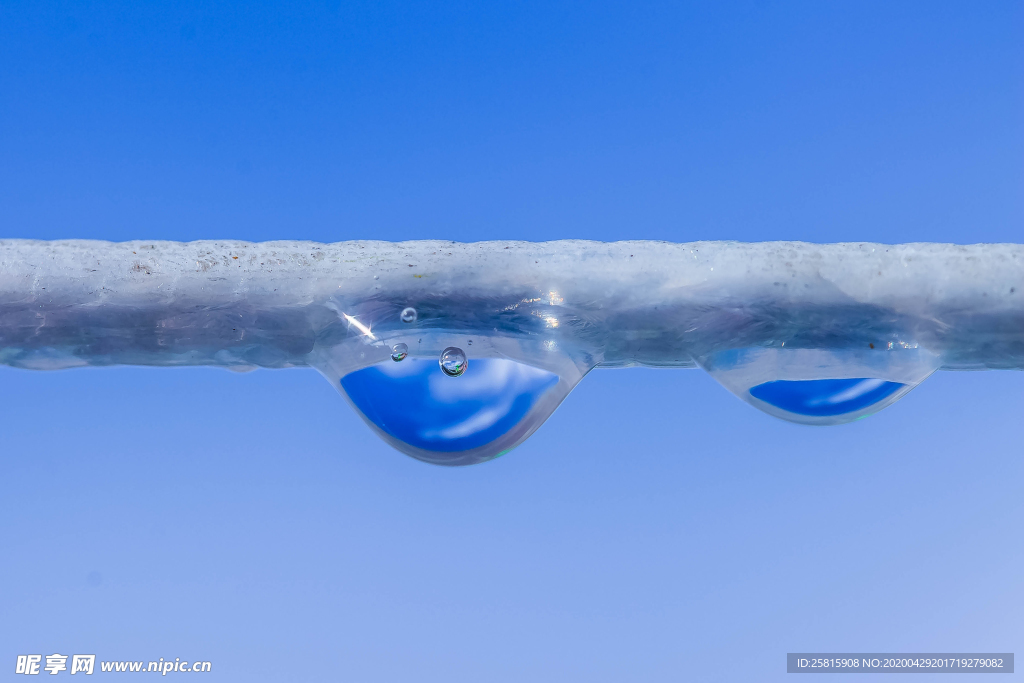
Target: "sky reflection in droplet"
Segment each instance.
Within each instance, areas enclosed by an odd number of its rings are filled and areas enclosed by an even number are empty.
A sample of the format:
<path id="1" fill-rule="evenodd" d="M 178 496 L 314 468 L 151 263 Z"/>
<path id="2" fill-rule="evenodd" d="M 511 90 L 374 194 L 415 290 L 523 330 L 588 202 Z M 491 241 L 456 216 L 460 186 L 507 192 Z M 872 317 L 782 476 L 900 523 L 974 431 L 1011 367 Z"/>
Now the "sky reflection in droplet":
<path id="1" fill-rule="evenodd" d="M 522 421 L 541 397 L 558 383 L 558 374 L 507 359 L 495 358 L 474 359 L 469 369 L 457 379 L 444 375 L 436 359 L 410 358 L 402 363 L 381 363 L 352 372 L 341 378 L 341 386 L 358 410 L 371 422 L 387 434 L 415 448 L 441 453 L 454 453 L 484 446 L 500 438 Z"/>

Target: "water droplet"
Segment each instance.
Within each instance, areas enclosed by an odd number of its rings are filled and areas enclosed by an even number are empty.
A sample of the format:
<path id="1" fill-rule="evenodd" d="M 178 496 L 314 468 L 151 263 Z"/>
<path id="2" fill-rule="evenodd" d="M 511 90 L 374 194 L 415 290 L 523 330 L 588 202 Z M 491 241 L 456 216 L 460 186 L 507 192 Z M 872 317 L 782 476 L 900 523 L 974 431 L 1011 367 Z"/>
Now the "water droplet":
<path id="1" fill-rule="evenodd" d="M 913 345 L 897 345 L 885 350 L 852 349 L 762 348 L 733 349 L 702 358 L 700 363 L 716 380 L 743 400 L 773 416 L 798 423 L 820 425 L 845 423 L 873 414 L 902 397 L 939 367 L 939 357 Z"/>
<path id="2" fill-rule="evenodd" d="M 860 412 L 885 400 L 906 386 L 902 383 L 874 378 L 847 378 L 841 379 L 791 380 L 774 380 L 757 385 L 748 390 L 752 397 L 787 412 L 808 417 L 833 417 Z"/>
<path id="3" fill-rule="evenodd" d="M 393 346 L 391 355 L 392 361 L 399 362 L 406 358 L 408 354 L 408 345 L 404 343 L 398 343 Z"/>
<path id="4" fill-rule="evenodd" d="M 468 361 L 464 352 L 459 347 L 447 347 L 441 354 L 439 358 L 439 364 L 443 372 L 450 377 L 457 377 L 463 374 L 466 370 L 468 366 Z"/>
<path id="5" fill-rule="evenodd" d="M 400 318 L 403 323 L 412 323 L 416 321 L 418 316 L 416 309 L 411 307 L 407 307 L 401 311 Z"/>
<path id="6" fill-rule="evenodd" d="M 439 330 L 428 327 L 405 336 L 391 330 L 386 345 L 346 336 L 339 339 L 321 337 L 309 357 L 310 364 L 321 372 L 381 438 L 396 449 L 419 460 L 442 465 L 468 465 L 492 459 L 512 450 L 530 436 L 550 415 L 597 361 L 586 349 L 572 347 L 551 353 L 534 337 L 482 336 L 449 329 Z M 463 351 L 473 339 L 472 368 Z M 396 350 L 406 354 L 402 362 L 393 362 Z"/>
<path id="7" fill-rule="evenodd" d="M 341 378 L 340 385 L 351 402 L 371 426 L 389 443 L 408 455 L 434 464 L 465 465 L 485 461 L 503 454 L 523 441 L 545 421 L 578 380 L 570 381 L 553 372 L 505 358 L 475 358 L 473 370 L 457 382 L 451 381 L 433 359 L 412 357 L 400 364 L 385 362 L 356 370 Z"/>

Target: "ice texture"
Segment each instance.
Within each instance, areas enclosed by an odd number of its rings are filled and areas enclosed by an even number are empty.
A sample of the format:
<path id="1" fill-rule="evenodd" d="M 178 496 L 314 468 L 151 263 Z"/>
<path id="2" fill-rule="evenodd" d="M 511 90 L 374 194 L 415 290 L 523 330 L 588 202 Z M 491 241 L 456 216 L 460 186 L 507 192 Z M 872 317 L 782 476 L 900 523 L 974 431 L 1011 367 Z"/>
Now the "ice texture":
<path id="1" fill-rule="evenodd" d="M 374 329 L 380 320 L 397 321 L 403 307 L 415 306 L 421 326 L 573 341 L 591 354 L 597 366 L 693 367 L 695 358 L 713 349 L 773 344 L 777 339 L 808 347 L 836 347 L 910 335 L 942 358 L 942 369 L 1024 368 L 1024 244 L 845 244 L 701 242 L 682 244 L 645 241 L 605 243 L 587 241 L 454 243 L 441 241 L 390 242 L 360 241 L 335 243 L 198 241 L 193 243 L 5 240 L 0 241 L 0 362 L 17 367 L 46 369 L 84 365 L 200 365 L 282 367 L 307 365 L 316 339 L 343 321 L 342 311 Z"/>
<path id="2" fill-rule="evenodd" d="M 596 242 L 586 241 L 457 243 L 444 241 L 334 243 L 201 241 L 193 243 L 0 240 L 0 363 L 22 368 L 53 369 L 89 365 L 213 365 L 239 370 L 313 365 L 329 378 L 381 435 L 416 457 L 458 465 L 495 456 L 528 437 L 591 368 L 624 366 L 703 367 L 743 400 L 778 417 L 813 424 L 832 424 L 862 417 L 899 398 L 937 369 L 1024 369 L 1024 245 L 737 243 Z M 493 440 L 457 429 L 395 423 L 404 413 L 379 402 L 396 391 L 418 391 L 416 413 L 467 424 L 515 424 Z M 462 349 L 469 360 L 465 376 L 438 378 L 411 371 L 449 347 Z M 473 448 L 459 450 L 455 442 L 429 447 L 431 434 L 456 433 Z M 523 377 L 558 377 L 541 392 Z M 517 403 L 501 383 L 535 393 Z M 409 359 L 390 367 L 398 344 L 406 344 Z M 512 369 L 483 359 L 504 359 L 519 365 Z M 366 393 L 370 385 L 382 387 L 380 397 Z M 497 416 L 497 404 L 517 407 Z M 344 389 L 360 386 L 358 401 Z M 395 377 L 418 389 L 400 389 Z"/>

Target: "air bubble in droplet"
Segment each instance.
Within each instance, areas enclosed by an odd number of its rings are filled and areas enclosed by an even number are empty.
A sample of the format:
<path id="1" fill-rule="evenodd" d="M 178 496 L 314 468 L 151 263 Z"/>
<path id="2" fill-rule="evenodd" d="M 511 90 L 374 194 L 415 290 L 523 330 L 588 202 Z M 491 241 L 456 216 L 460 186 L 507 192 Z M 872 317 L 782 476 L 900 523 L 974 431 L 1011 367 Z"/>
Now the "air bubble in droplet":
<path id="1" fill-rule="evenodd" d="M 439 358 L 439 364 L 443 372 L 450 377 L 458 377 L 464 373 L 468 365 L 468 361 L 464 352 L 459 347 L 447 347 L 441 354 Z"/>
<path id="2" fill-rule="evenodd" d="M 416 321 L 418 316 L 416 309 L 411 307 L 407 307 L 401 311 L 400 318 L 403 323 L 412 323 Z"/>
<path id="3" fill-rule="evenodd" d="M 392 348 L 391 359 L 396 362 L 399 362 L 405 359 L 408 354 L 408 345 L 404 343 L 397 343 Z"/>

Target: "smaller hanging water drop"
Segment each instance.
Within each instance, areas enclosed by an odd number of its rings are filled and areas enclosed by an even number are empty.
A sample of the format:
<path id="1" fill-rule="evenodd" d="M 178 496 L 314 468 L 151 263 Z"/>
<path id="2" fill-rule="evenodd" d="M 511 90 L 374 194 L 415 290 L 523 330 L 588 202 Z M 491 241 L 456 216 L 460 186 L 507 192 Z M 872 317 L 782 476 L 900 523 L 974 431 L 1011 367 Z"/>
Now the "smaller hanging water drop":
<path id="1" fill-rule="evenodd" d="M 887 349 L 857 348 L 818 349 L 814 348 L 762 347 L 731 349 L 700 358 L 701 364 L 716 380 L 743 400 L 766 413 L 793 422 L 815 425 L 843 424 L 868 416 L 895 402 L 929 376 L 939 365 L 939 358 L 916 345 Z"/>
<path id="2" fill-rule="evenodd" d="M 399 362 L 406 358 L 408 354 L 408 345 L 404 343 L 398 343 L 393 346 L 391 355 L 392 361 Z"/>
<path id="3" fill-rule="evenodd" d="M 863 411 L 883 402 L 908 386 L 903 383 L 871 378 L 844 378 L 840 379 L 774 380 L 759 384 L 749 389 L 751 396 L 780 410 L 798 416 L 796 419 L 834 418 L 846 415 L 866 416 Z"/>
<path id="4" fill-rule="evenodd" d="M 441 354 L 439 360 L 439 364 L 443 372 L 450 377 L 458 377 L 464 373 L 468 365 L 468 361 L 466 355 L 460 348 L 454 347 L 447 347 Z"/>
<path id="5" fill-rule="evenodd" d="M 416 321 L 418 316 L 416 309 L 411 307 L 407 307 L 401 311 L 400 318 L 403 323 L 412 323 Z"/>

